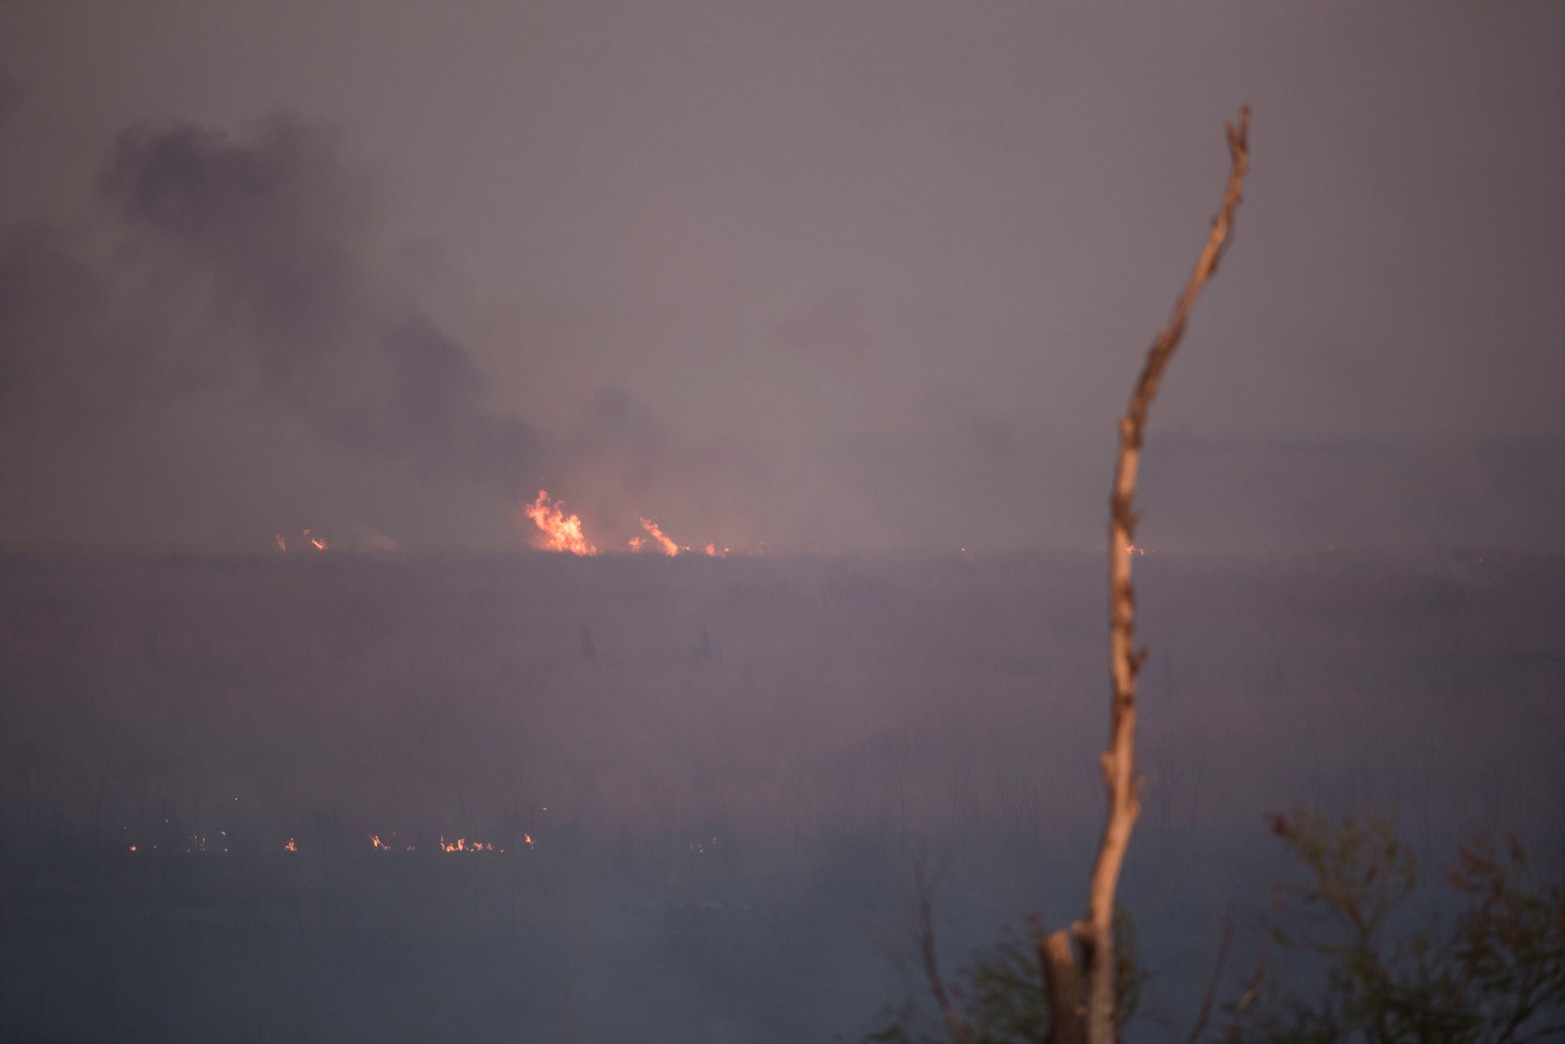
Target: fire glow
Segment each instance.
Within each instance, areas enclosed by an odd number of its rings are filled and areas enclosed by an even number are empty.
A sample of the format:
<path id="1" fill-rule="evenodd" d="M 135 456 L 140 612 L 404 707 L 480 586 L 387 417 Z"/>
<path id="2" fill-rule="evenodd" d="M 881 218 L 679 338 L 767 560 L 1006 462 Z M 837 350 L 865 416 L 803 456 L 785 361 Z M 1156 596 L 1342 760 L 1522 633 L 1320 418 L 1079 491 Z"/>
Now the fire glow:
<path id="1" fill-rule="evenodd" d="M 671 557 L 679 554 L 681 549 L 674 541 L 667 537 L 656 523 L 648 518 L 642 517 L 640 523 L 642 527 L 655 543 L 662 553 Z M 640 550 L 640 538 L 633 538 L 632 545 L 632 550 Z"/>
<path id="2" fill-rule="evenodd" d="M 520 516 L 531 521 L 537 531 L 529 534 L 529 542 L 541 550 L 587 556 L 599 555 L 599 548 L 586 539 L 580 515 L 566 512 L 562 501 L 551 501 L 548 491 L 540 489 L 535 500 L 521 507 Z M 666 534 L 657 522 L 643 515 L 639 520 L 645 535 L 635 535 L 626 542 L 631 553 L 653 552 L 672 557 L 694 551 L 690 545 L 681 545 Z M 723 557 L 732 554 L 732 548 L 709 542 L 700 550 L 709 557 Z"/>
<path id="3" fill-rule="evenodd" d="M 319 552 L 324 552 L 329 548 L 326 540 L 313 534 L 312 529 L 306 527 L 302 532 L 299 547 L 312 549 Z M 281 554 L 289 553 L 290 548 L 285 534 L 279 530 L 274 536 L 274 546 L 276 551 Z"/>
<path id="4" fill-rule="evenodd" d="M 200 834 L 185 835 L 183 845 L 173 850 L 180 854 L 206 856 L 227 854 L 231 852 L 226 831 L 219 831 L 220 842 Z M 440 835 L 432 850 L 442 853 L 490 853 L 505 854 L 508 849 L 491 841 L 470 840 L 465 837 L 448 840 L 445 835 Z M 402 842 L 393 834 L 386 836 L 375 834 L 368 835 L 367 840 L 372 850 L 384 853 L 413 853 L 419 850 L 415 845 Z M 281 851 L 286 854 L 296 854 L 301 850 L 296 837 L 290 835 L 282 844 Z M 142 841 L 127 840 L 125 846 L 130 853 L 138 853 L 149 847 Z M 531 833 L 522 833 L 521 844 L 527 850 L 536 849 L 536 841 Z M 158 850 L 158 844 L 150 844 L 150 850 Z"/>
<path id="5" fill-rule="evenodd" d="M 573 514 L 566 514 L 560 502 L 551 503 L 547 491 L 540 489 L 536 499 L 530 504 L 524 506 L 523 515 L 534 523 L 539 532 L 533 538 L 534 545 L 543 550 L 586 556 L 596 555 L 599 550 L 584 537 L 580 516 Z"/>

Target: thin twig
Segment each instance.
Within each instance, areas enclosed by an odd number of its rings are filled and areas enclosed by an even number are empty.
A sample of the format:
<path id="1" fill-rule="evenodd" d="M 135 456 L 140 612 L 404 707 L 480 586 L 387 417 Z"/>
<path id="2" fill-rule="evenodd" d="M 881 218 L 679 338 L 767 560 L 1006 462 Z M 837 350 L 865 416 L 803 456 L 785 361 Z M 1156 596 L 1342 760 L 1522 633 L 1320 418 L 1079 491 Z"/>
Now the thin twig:
<path id="1" fill-rule="evenodd" d="M 1134 501 L 1138 466 L 1148 412 L 1166 368 L 1183 335 L 1191 309 L 1208 279 L 1213 275 L 1227 245 L 1248 164 L 1248 107 L 1241 107 L 1238 123 L 1226 127 L 1231 166 L 1223 200 L 1197 262 L 1164 327 L 1152 344 L 1119 428 L 1119 449 L 1111 505 L 1109 540 L 1110 580 L 1110 643 L 1112 706 L 1109 742 L 1100 762 L 1108 795 L 1105 825 L 1091 879 L 1088 918 L 1075 927 L 1086 952 L 1088 989 L 1087 1039 L 1092 1044 L 1113 1044 L 1117 1039 L 1114 1011 L 1115 962 L 1112 926 L 1117 883 L 1140 806 L 1134 754 L 1136 678 L 1147 653 L 1134 647 L 1135 597 L 1131 574 L 1131 558 L 1136 520 Z"/>
<path id="2" fill-rule="evenodd" d="M 1185 1044 L 1197 1044 L 1209 1021 L 1211 1010 L 1216 998 L 1227 959 L 1235 925 L 1235 907 L 1230 903 L 1227 910 L 1223 933 L 1215 966 L 1201 1005 L 1196 1023 L 1185 1040 Z"/>
<path id="3" fill-rule="evenodd" d="M 1537 1013 L 1556 995 L 1565 990 L 1565 979 L 1560 979 L 1538 996 L 1518 1009 L 1507 1023 L 1502 1033 L 1496 1040 L 1495 1044 L 1503 1044 L 1511 1038 L 1533 1014 Z M 1522 1044 L 1526 1041 L 1536 1039 L 1537 1034 L 1517 1039 L 1517 1044 Z"/>
<path id="4" fill-rule="evenodd" d="M 932 912 L 932 900 L 935 883 L 941 873 L 938 867 L 933 881 L 926 872 L 926 856 L 921 851 L 915 861 L 914 871 L 916 930 L 920 954 L 930 989 L 953 1036 L 962 1044 L 973 1044 L 975 1038 L 972 1031 L 953 1004 L 939 969 L 935 946 Z"/>
<path id="5" fill-rule="evenodd" d="M 1248 1011 L 1258 997 L 1264 979 L 1270 952 L 1270 936 L 1262 939 L 1255 970 L 1245 985 L 1233 1007 L 1234 1012 L 1241 1015 Z"/>

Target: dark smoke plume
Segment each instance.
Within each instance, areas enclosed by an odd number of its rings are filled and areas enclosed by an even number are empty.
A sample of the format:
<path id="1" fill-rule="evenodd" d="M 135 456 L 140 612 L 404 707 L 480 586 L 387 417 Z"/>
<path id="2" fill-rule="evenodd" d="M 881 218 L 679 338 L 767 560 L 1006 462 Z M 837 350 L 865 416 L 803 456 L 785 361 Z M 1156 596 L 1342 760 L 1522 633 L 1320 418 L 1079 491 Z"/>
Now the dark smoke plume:
<path id="1" fill-rule="evenodd" d="M 259 528 L 322 523 L 418 541 L 507 542 L 509 505 L 536 477 L 539 439 L 526 424 L 485 402 L 485 382 L 465 347 L 441 328 L 421 302 L 390 292 L 375 271 L 370 185 L 344 159 L 335 132 L 290 116 L 273 116 L 240 136 L 186 124 L 126 129 L 111 148 L 98 187 L 113 216 L 108 250 L 41 225 L 10 228 L 0 238 L 0 360 L 8 451 L 1 461 L 10 491 L 5 535 L 13 539 L 74 532 L 76 513 L 121 512 L 129 534 L 156 539 L 159 518 L 196 514 L 208 542 L 250 542 Z M 89 489 L 40 488 L 43 474 L 84 474 L 67 454 L 105 451 L 120 460 L 113 476 Z"/>

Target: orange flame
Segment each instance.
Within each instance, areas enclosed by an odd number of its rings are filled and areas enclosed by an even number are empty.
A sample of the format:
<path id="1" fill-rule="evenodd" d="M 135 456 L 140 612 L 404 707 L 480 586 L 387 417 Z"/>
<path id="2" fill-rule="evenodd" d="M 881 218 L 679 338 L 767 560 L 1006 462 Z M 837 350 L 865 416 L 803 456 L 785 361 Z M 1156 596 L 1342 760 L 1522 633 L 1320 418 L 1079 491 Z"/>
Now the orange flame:
<path id="1" fill-rule="evenodd" d="M 297 845 L 294 838 L 290 837 L 284 845 L 284 850 L 288 852 L 297 852 Z"/>
<path id="2" fill-rule="evenodd" d="M 650 536 L 664 554 L 670 556 L 674 556 L 680 553 L 680 547 L 665 535 L 657 524 L 648 518 L 643 517 L 639 520 L 643 528 Z"/>
<path id="3" fill-rule="evenodd" d="M 565 511 L 563 502 L 551 502 L 547 491 L 540 489 L 536 499 L 530 504 L 522 505 L 517 523 L 522 529 L 521 516 L 531 520 L 539 532 L 531 534 L 531 542 L 539 549 L 583 555 L 596 555 L 600 550 L 585 539 L 580 516 Z M 664 532 L 654 520 L 644 516 L 639 519 L 644 535 L 636 535 L 628 539 L 626 546 L 631 553 L 653 550 L 669 557 L 692 551 L 692 547 L 678 544 Z M 732 548 L 711 542 L 700 549 L 710 557 L 724 557 L 733 553 Z"/>
<path id="4" fill-rule="evenodd" d="M 327 541 L 321 538 L 313 536 L 311 528 L 307 528 L 302 531 L 301 538 L 303 542 L 302 546 L 312 547 L 318 551 L 325 551 L 328 547 Z M 287 553 L 289 549 L 288 542 L 283 532 L 277 532 L 274 536 L 274 548 L 279 553 Z"/>
<path id="5" fill-rule="evenodd" d="M 544 550 L 588 556 L 597 554 L 597 548 L 586 540 L 583 534 L 581 520 L 578 515 L 565 513 L 561 502 L 550 503 L 548 492 L 540 489 L 536 500 L 523 508 L 523 514 L 534 523 L 540 532 L 534 539 L 534 545 Z"/>

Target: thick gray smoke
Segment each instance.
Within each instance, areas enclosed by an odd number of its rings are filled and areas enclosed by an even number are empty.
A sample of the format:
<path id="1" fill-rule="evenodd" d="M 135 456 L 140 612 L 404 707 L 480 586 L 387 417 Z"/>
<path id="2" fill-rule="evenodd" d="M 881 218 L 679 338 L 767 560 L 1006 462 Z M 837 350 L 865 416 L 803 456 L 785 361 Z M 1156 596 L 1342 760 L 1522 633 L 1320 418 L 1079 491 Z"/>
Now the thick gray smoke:
<path id="1" fill-rule="evenodd" d="M 343 160 L 335 133 L 289 116 L 273 116 L 238 137 L 187 125 L 130 128 L 118 136 L 100 178 L 101 202 L 113 215 L 89 237 L 38 224 L 7 229 L 0 241 L 0 323 L 9 536 L 25 538 L 102 539 L 104 511 L 123 518 L 123 538 L 253 544 L 264 531 L 313 525 L 349 544 L 509 542 L 508 506 L 536 476 L 539 441 L 525 423 L 485 403 L 483 380 L 464 346 L 442 329 L 418 300 L 397 292 L 375 271 L 369 185 Z M 94 462 L 115 464 L 95 481 L 61 481 L 62 475 L 94 476 Z"/>
<path id="2" fill-rule="evenodd" d="M 183 123 L 130 126 L 108 140 L 85 204 L 0 228 L 0 542 L 124 543 L 257 551 L 307 527 L 340 547 L 516 548 L 515 508 L 543 486 L 582 515 L 592 542 L 619 550 L 650 515 L 681 544 L 775 551 L 993 550 L 1037 546 L 1098 547 L 1112 457 L 1114 400 L 1094 429 L 1042 430 L 975 389 L 926 379 L 970 330 L 941 307 L 933 340 L 892 338 L 887 314 L 846 290 L 739 332 L 718 362 L 681 358 L 655 323 L 492 331 L 458 335 L 447 320 L 474 317 L 404 272 L 371 178 L 355 165 L 336 128 L 281 114 L 234 133 Z M 1315 551 L 1334 546 L 1561 546 L 1531 520 L 1558 515 L 1565 488 L 1559 481 L 1565 446 L 1545 438 L 1505 444 L 1417 439 L 1313 444 L 1184 435 L 1162 428 L 1155 418 L 1145 477 L 1146 540 L 1156 551 Z M 1216 323 L 1193 330 L 1187 367 L 1169 389 L 1188 388 L 1221 340 Z M 29 116 L 21 83 L 0 73 L 0 137 Z M 583 303 L 587 315 L 642 315 L 609 289 Z M 672 298 L 710 283 L 697 272 L 657 291 Z M 548 421 L 536 431 L 505 403 Z M 1040 387 L 1037 412 L 1049 413 L 1050 391 Z M 1136 358 L 1127 353 L 1122 381 L 1128 387 Z"/>

